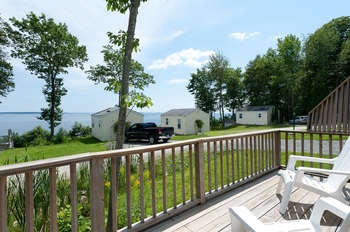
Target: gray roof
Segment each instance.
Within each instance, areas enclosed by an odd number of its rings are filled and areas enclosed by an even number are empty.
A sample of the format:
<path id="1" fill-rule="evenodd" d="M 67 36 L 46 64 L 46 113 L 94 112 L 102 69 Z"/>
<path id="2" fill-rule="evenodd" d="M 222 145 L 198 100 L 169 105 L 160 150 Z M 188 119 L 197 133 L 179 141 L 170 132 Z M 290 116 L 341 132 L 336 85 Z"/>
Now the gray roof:
<path id="1" fill-rule="evenodd" d="M 166 112 L 160 115 L 163 116 L 184 116 L 189 114 L 193 112 L 199 110 L 195 108 L 189 108 L 185 109 L 173 109 Z"/>
<path id="2" fill-rule="evenodd" d="M 119 111 L 119 107 L 115 106 L 114 107 L 110 107 L 108 108 L 93 114 L 91 115 L 94 116 L 102 116 L 115 112 Z M 137 112 L 130 109 L 128 109 L 128 112 L 131 111 L 134 113 L 138 114 L 143 116 L 143 114 Z"/>
<path id="3" fill-rule="evenodd" d="M 246 106 L 246 107 L 236 110 L 239 111 L 267 111 L 271 109 L 272 108 L 274 107 L 272 106 Z"/>

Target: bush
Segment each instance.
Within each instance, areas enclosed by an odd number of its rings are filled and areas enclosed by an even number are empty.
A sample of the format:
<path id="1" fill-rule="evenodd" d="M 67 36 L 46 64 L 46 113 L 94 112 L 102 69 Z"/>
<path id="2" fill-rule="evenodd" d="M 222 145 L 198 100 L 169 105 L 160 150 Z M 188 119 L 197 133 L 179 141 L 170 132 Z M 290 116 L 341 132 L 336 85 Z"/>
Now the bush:
<path id="1" fill-rule="evenodd" d="M 67 142 L 72 138 L 82 136 L 86 136 L 90 135 L 90 126 L 83 126 L 81 123 L 75 122 L 72 128 L 69 132 L 63 128 L 59 128 L 58 132 L 54 136 L 52 141 L 50 139 L 50 131 L 43 129 L 40 125 L 20 136 L 18 133 L 13 132 L 12 135 L 15 147 L 22 147 L 31 146 L 46 145 L 51 142 L 57 143 L 55 144 Z"/>
<path id="2" fill-rule="evenodd" d="M 90 135 L 90 127 L 88 126 L 84 126 L 80 123 L 76 122 L 74 122 L 74 125 L 73 125 L 71 130 L 69 132 L 69 136 L 73 137 L 84 136 Z"/>
<path id="3" fill-rule="evenodd" d="M 62 128 L 59 128 L 58 132 L 55 134 L 54 139 L 54 143 L 56 143 L 56 144 L 65 142 L 69 141 L 69 133 L 66 129 Z"/>
<path id="4" fill-rule="evenodd" d="M 14 133 L 12 134 L 15 148 L 16 147 L 20 147 L 33 146 L 44 145 L 48 144 L 50 133 L 49 131 L 44 129 L 40 126 L 38 126 L 33 129 L 27 132 L 20 136 L 18 133 Z"/>

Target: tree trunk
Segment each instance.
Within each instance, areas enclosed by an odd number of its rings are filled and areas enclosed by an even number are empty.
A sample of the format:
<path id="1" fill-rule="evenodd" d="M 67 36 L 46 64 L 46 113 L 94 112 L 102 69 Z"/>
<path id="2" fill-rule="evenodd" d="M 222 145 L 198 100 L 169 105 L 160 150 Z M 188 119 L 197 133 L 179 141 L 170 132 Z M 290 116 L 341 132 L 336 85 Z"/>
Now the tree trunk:
<path id="1" fill-rule="evenodd" d="M 126 99 L 129 93 L 129 77 L 132 54 L 134 37 L 136 25 L 138 10 L 140 4 L 140 0 L 131 0 L 129 19 L 127 35 L 127 40 L 126 40 L 124 57 L 123 64 L 122 84 L 121 91 L 121 95 L 119 107 L 118 127 L 116 141 L 116 149 L 123 149 L 124 140 L 125 126 L 127 112 Z M 109 232 L 113 232 L 113 221 L 112 214 L 111 209 L 112 211 L 111 188 L 109 194 L 109 204 L 107 224 L 106 231 Z M 120 156 L 117 160 L 117 184 L 119 181 L 119 177 L 121 165 L 122 161 Z M 116 218 L 113 219 L 116 220 Z"/>

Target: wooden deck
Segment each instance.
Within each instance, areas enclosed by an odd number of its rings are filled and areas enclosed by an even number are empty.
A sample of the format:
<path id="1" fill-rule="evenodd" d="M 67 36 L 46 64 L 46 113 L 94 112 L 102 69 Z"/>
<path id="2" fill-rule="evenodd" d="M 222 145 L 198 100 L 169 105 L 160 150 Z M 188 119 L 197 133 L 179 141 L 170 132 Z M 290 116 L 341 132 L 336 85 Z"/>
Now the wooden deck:
<path id="1" fill-rule="evenodd" d="M 312 206 L 319 196 L 301 189 L 294 189 L 291 200 L 289 204 L 289 208 L 285 215 L 279 214 L 280 196 L 276 196 L 276 190 L 279 177 L 278 172 L 275 172 L 227 193 L 219 197 L 210 200 L 205 204 L 194 208 L 144 231 L 175 231 L 179 232 L 200 231 L 230 231 L 230 220 L 228 208 L 233 206 L 244 205 L 256 216 L 264 223 L 274 222 L 282 220 L 307 219 L 311 213 Z M 325 214 L 324 218 L 322 231 L 335 231 L 341 219 L 329 214 Z M 350 186 L 346 186 L 344 193 L 349 197 Z"/>

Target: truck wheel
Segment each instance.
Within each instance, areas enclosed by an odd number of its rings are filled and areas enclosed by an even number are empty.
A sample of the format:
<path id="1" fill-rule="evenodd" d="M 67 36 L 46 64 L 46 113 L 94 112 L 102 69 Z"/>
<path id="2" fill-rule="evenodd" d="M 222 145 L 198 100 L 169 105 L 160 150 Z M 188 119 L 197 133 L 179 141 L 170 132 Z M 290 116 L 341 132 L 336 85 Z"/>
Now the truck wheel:
<path id="1" fill-rule="evenodd" d="M 163 142 L 166 143 L 170 140 L 168 139 L 163 139 Z"/>
<path id="2" fill-rule="evenodd" d="M 152 135 L 150 136 L 149 137 L 149 144 L 156 144 L 157 142 L 157 141 L 153 135 Z"/>

